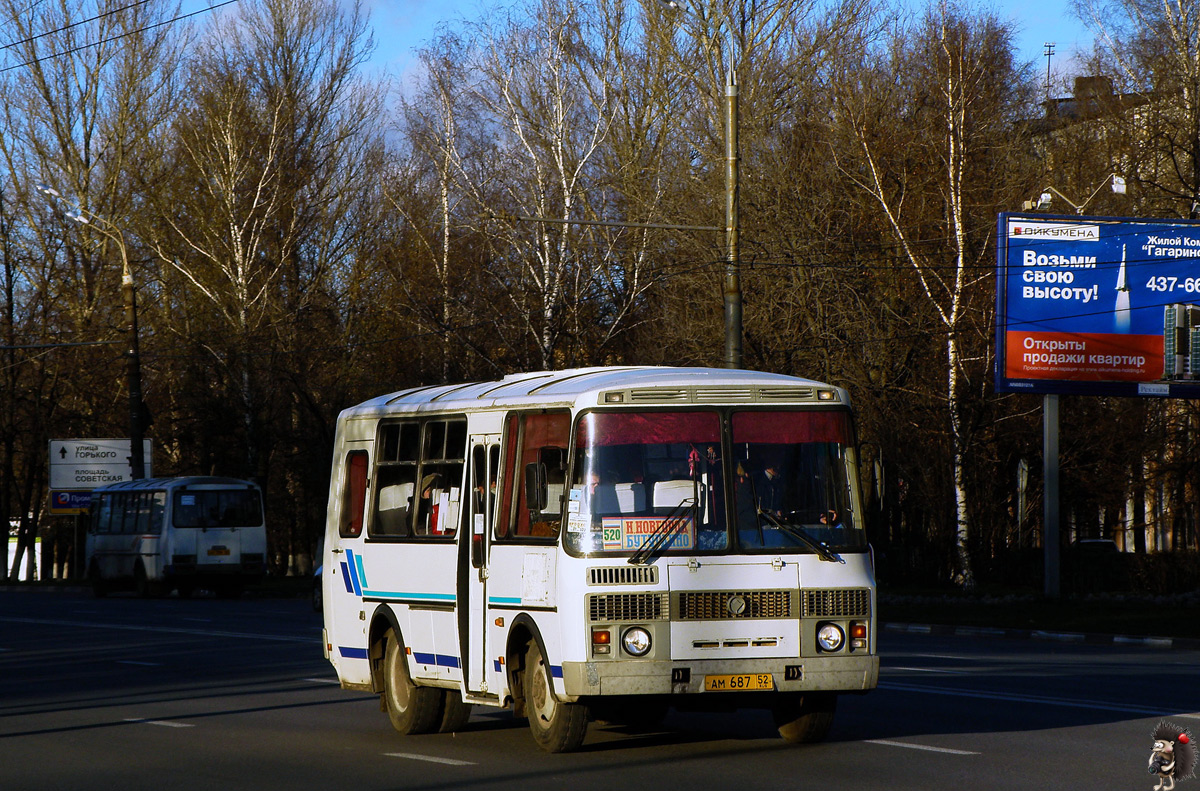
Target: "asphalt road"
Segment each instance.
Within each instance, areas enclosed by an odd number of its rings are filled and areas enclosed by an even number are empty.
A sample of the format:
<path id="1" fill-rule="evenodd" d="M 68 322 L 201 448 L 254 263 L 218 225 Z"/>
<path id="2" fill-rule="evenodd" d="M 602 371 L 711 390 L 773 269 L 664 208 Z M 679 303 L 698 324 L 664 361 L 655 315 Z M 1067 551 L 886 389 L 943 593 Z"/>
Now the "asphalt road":
<path id="1" fill-rule="evenodd" d="M 524 722 L 497 711 L 477 708 L 467 731 L 451 735 L 400 737 L 392 731 L 374 696 L 340 690 L 319 646 L 320 620 L 303 600 L 159 600 L 0 590 L 0 790 L 136 791 L 353 789 L 357 791 L 464 789 L 496 790 L 740 789 L 1152 789 L 1156 781 L 1147 771 L 1152 727 L 1164 716 L 1200 735 L 1200 651 L 883 633 L 881 687 L 867 696 L 843 697 L 829 742 L 795 748 L 779 741 L 765 713 L 748 711 L 729 715 L 671 713 L 661 729 L 643 734 L 593 725 L 580 753 L 550 756 L 537 750 Z"/>

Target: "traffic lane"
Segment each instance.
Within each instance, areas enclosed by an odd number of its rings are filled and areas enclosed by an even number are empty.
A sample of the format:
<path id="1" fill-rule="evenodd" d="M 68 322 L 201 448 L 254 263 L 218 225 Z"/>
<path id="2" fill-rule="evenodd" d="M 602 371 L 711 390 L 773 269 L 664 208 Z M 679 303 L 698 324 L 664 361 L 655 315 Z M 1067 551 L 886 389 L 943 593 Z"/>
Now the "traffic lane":
<path id="1" fill-rule="evenodd" d="M 56 753 L 64 737 L 80 745 L 77 755 L 85 761 L 73 772 L 56 765 L 55 774 L 77 788 L 98 767 L 120 766 L 119 756 L 141 755 L 139 745 L 150 744 L 180 756 L 162 769 L 185 767 L 200 788 L 211 788 L 214 780 L 235 788 L 249 776 L 268 785 L 289 777 L 344 785 L 351 778 L 364 787 L 405 788 L 475 785 L 488 788 L 559 784 L 562 780 L 597 788 L 628 780 L 624 768 L 666 766 L 679 773 L 665 782 L 671 788 L 754 779 L 759 787 L 808 787 L 810 767 L 823 784 L 834 776 L 825 767 L 845 767 L 858 787 L 927 787 L 959 772 L 1002 775 L 1020 766 L 1022 781 L 1059 782 L 1035 769 L 1050 745 L 1070 745 L 1088 755 L 1127 750 L 1131 728 L 1137 735 L 1137 771 L 1144 772 L 1142 736 L 1153 723 L 1113 719 L 1111 711 L 1098 721 L 1071 716 L 1052 719 L 1036 701 L 980 699 L 928 691 L 949 689 L 936 682 L 920 690 L 888 689 L 888 664 L 893 658 L 928 669 L 955 663 L 986 676 L 1005 675 L 994 648 L 1013 645 L 994 641 L 949 645 L 899 641 L 885 650 L 885 688 L 861 698 L 845 697 L 829 744 L 798 748 L 783 745 L 761 711 L 724 715 L 672 714 L 664 731 L 642 735 L 594 727 L 580 755 L 547 757 L 535 748 L 524 724 L 493 710 L 479 710 L 467 731 L 458 735 L 402 738 L 392 732 L 374 697 L 337 690 L 326 662 L 298 643 L 217 636 L 215 645 L 185 629 L 167 625 L 151 631 L 113 629 L 138 639 L 181 640 L 179 668 L 129 671 L 142 679 L 136 684 L 123 679 L 108 692 L 134 689 L 134 694 L 109 699 L 114 708 L 98 719 L 95 711 L 84 712 L 83 722 L 12 734 L 5 742 L 35 743 L 8 754 L 33 756 Z M 216 671 L 229 664 L 235 678 L 238 653 L 260 655 L 250 676 L 232 683 Z M 1077 773 L 1102 784 L 1128 762 L 1093 762 Z M 210 661 L 190 658 L 188 641 L 199 638 L 198 653 L 214 652 Z M 296 672 L 318 669 L 317 682 L 297 683 Z M 22 778 L 34 782 L 45 767 L 43 761 Z M 1045 668 L 1047 651 L 1038 645 L 1032 656 Z M 262 679 L 263 667 L 287 670 Z M 93 634 L 95 628 L 63 627 Z M 153 654 L 161 645 L 139 646 Z M 1159 662 L 1170 651 L 1150 655 Z M 180 686 L 182 670 L 191 686 Z M 34 787 L 22 781 L 6 787 Z"/>
<path id="2" fill-rule="evenodd" d="M 1200 652 L 1192 650 L 1167 650 L 1145 647 L 1096 646 L 993 639 L 919 637 L 903 635 L 881 639 L 881 686 L 929 689 L 941 695 L 956 695 L 965 700 L 1024 699 L 1045 708 L 1059 707 L 1114 716 L 1190 715 L 1200 712 L 1200 684 L 1196 684 L 1195 673 L 1200 664 Z"/>
<path id="3" fill-rule="evenodd" d="M 190 624 L 147 607 L 139 617 L 124 618 L 82 614 L 73 610 L 74 603 L 66 599 L 50 611 L 24 611 L 17 615 L 0 614 L 0 732 L 11 731 L 14 720 L 38 713 L 101 711 L 119 702 L 184 700 L 270 684 L 277 680 L 330 673 L 328 664 L 322 657 L 319 640 L 303 634 L 312 631 L 311 625 L 289 632 L 264 628 L 253 631 L 249 620 L 244 631 L 236 631 L 219 622 L 214 626 Z"/>

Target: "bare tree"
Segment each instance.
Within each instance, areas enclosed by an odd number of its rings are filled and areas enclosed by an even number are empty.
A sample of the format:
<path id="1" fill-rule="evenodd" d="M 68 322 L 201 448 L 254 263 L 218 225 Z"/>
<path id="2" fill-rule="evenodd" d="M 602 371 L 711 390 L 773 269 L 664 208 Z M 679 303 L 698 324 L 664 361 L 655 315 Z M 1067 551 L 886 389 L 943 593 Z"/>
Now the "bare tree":
<path id="1" fill-rule="evenodd" d="M 975 583 L 968 548 L 971 535 L 967 466 L 971 445 L 964 409 L 972 391 L 982 393 L 987 374 L 986 357 L 972 352 L 973 340 L 986 342 L 993 220 L 980 207 L 1005 205 L 1001 194 L 1012 159 L 1007 152 L 1016 144 L 1011 127 L 1023 105 L 1018 87 L 1026 78 L 1014 63 L 1009 30 L 993 16 L 975 15 L 944 4 L 930 9 L 919 24 L 899 26 L 883 63 L 846 77 L 850 89 L 839 97 L 836 120 L 847 132 L 855 153 L 841 162 L 844 175 L 870 198 L 944 333 L 944 404 L 950 450 L 958 581 L 967 587 Z"/>

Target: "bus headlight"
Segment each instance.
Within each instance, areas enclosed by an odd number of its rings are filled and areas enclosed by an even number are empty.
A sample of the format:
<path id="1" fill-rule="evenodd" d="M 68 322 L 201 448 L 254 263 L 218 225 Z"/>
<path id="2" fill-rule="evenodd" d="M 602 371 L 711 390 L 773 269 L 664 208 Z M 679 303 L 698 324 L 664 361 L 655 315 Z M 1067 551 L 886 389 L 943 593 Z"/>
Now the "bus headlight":
<path id="1" fill-rule="evenodd" d="M 641 627 L 633 627 L 625 631 L 622 636 L 622 643 L 625 651 L 632 656 L 639 657 L 645 656 L 650 650 L 651 646 L 651 637 L 648 631 Z"/>
<path id="2" fill-rule="evenodd" d="M 840 627 L 832 623 L 824 623 L 819 626 L 817 632 L 817 639 L 818 645 L 822 651 L 831 652 L 837 651 L 842 647 L 845 638 L 844 633 Z"/>

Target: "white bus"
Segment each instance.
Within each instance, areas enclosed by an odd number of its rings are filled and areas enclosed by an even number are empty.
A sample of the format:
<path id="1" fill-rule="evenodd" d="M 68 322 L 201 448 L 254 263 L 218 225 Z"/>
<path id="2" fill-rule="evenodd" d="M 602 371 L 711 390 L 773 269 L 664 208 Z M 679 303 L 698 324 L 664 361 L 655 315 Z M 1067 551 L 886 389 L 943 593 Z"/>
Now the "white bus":
<path id="1" fill-rule="evenodd" d="M 539 746 L 553 753 L 578 748 L 590 719 L 652 725 L 669 709 L 769 708 L 783 737 L 793 742 L 821 739 L 831 725 L 837 694 L 871 690 L 877 682 L 874 572 L 863 526 L 852 415 L 845 390 L 805 379 L 746 371 L 644 367 L 579 369 L 508 376 L 500 381 L 410 389 L 345 409 L 337 423 L 323 562 L 324 647 L 344 689 L 376 691 L 395 729 L 405 734 L 458 730 L 475 704 L 508 708 L 525 717 Z"/>
<path id="2" fill-rule="evenodd" d="M 133 587 L 142 596 L 164 595 L 174 588 L 184 598 L 201 586 L 222 596 L 237 597 L 246 584 L 260 580 L 265 572 L 266 532 L 261 491 L 255 482 L 219 477 L 144 478 L 108 485 L 93 490 L 86 544 L 86 570 L 95 596 L 104 596 L 112 589 Z"/>

